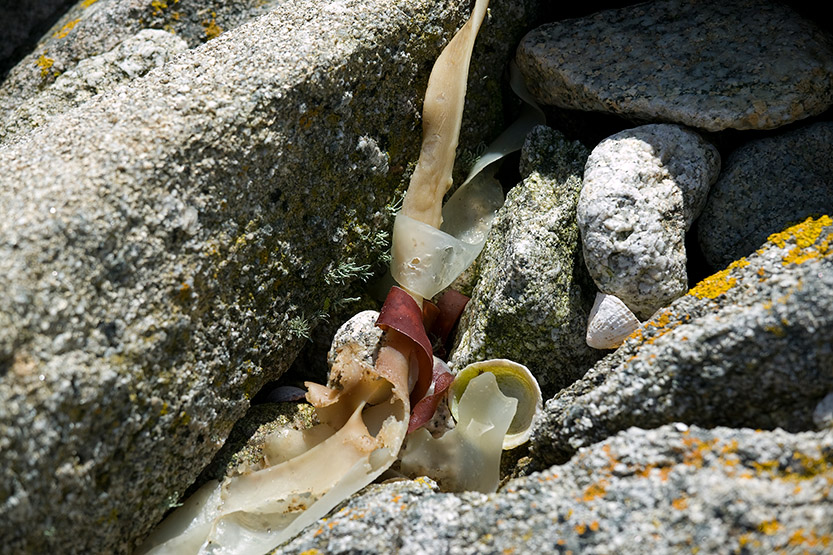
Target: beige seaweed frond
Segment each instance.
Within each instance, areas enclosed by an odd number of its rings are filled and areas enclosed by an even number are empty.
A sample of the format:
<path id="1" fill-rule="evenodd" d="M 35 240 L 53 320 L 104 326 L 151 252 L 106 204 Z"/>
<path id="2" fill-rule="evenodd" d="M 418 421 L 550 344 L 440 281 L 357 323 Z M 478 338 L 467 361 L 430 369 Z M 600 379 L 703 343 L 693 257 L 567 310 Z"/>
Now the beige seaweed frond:
<path id="1" fill-rule="evenodd" d="M 488 6 L 488 0 L 477 0 L 470 18 L 444 49 L 436 61 L 428 82 L 423 107 L 423 141 L 418 162 L 410 182 L 409 188 L 404 200 L 401 213 L 413 219 L 437 228 L 441 225 L 442 200 L 452 183 L 452 173 L 461 125 L 467 86 L 468 74 L 473 46 Z"/>

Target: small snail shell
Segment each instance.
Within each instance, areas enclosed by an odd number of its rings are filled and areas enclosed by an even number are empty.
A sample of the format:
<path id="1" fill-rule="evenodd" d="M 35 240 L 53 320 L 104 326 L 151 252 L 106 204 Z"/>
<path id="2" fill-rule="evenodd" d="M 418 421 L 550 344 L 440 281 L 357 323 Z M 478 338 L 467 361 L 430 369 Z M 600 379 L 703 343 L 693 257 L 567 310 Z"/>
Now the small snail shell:
<path id="1" fill-rule="evenodd" d="M 484 373 L 489 372 L 494 373 L 498 387 L 503 394 L 518 399 L 516 412 L 504 438 L 503 449 L 510 449 L 523 444 L 529 439 L 534 422 L 542 411 L 542 395 L 536 379 L 526 366 L 506 359 L 494 359 L 475 363 L 467 366 L 459 372 L 451 386 L 449 394 L 449 407 L 453 417 L 458 420 L 458 404 L 469 382 L 474 378 Z"/>
<path id="2" fill-rule="evenodd" d="M 614 349 L 619 347 L 625 339 L 640 326 L 640 322 L 628 307 L 620 299 L 615 296 L 597 292 L 596 298 L 588 319 L 588 325 L 586 335 L 586 342 L 588 346 L 597 349 Z"/>

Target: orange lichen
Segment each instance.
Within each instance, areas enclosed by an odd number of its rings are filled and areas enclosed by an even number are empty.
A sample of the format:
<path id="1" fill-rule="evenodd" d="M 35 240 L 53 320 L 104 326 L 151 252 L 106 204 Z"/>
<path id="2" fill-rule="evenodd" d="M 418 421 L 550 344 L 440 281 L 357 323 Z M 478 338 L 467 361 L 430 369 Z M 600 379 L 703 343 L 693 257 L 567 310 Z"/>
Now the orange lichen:
<path id="1" fill-rule="evenodd" d="M 80 21 L 80 17 L 67 23 L 59 30 L 53 34 L 53 37 L 60 39 L 65 38 L 69 33 L 76 25 Z"/>
<path id="2" fill-rule="evenodd" d="M 651 344 L 658 339 L 686 321 L 690 319 L 690 315 L 683 315 L 681 319 L 677 319 L 673 312 L 669 310 L 664 310 L 656 315 L 650 320 L 644 323 L 641 327 L 630 334 L 626 340 L 633 340 L 639 343 Z M 659 331 L 655 333 L 650 337 L 646 338 L 645 335 L 651 328 Z"/>
<path id="3" fill-rule="evenodd" d="M 600 497 L 603 497 L 606 493 L 606 488 L 608 484 L 606 480 L 599 480 L 601 481 L 592 484 L 587 488 L 585 490 L 581 500 L 585 502 L 588 502 Z"/>
<path id="4" fill-rule="evenodd" d="M 802 528 L 799 528 L 791 535 L 788 541 L 788 545 L 794 547 L 823 547 L 828 548 L 833 542 L 833 538 L 828 534 L 818 535 L 814 530 L 806 531 Z"/>
<path id="5" fill-rule="evenodd" d="M 688 506 L 688 501 L 686 497 L 680 497 L 672 501 L 672 507 L 677 510 L 685 510 Z"/>
<path id="6" fill-rule="evenodd" d="M 683 455 L 683 464 L 697 468 L 701 468 L 704 464 L 705 454 L 711 451 L 718 441 L 716 438 L 708 441 L 704 441 L 691 437 L 686 434 L 683 439 L 683 445 L 688 449 Z"/>

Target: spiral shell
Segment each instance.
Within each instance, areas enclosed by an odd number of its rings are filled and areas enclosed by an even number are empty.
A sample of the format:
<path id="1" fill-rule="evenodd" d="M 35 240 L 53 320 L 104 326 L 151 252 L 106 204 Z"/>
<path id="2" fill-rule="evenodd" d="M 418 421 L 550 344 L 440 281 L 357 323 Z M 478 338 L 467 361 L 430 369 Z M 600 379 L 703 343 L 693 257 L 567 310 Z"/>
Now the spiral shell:
<path id="1" fill-rule="evenodd" d="M 459 372 L 451 386 L 449 394 L 449 400 L 450 410 L 454 418 L 458 419 L 458 404 L 469 382 L 474 378 L 489 371 L 495 375 L 498 387 L 503 394 L 518 400 L 516 412 L 503 441 L 503 449 L 511 449 L 524 443 L 529 439 L 533 425 L 542 410 L 542 395 L 536 379 L 526 366 L 507 359 L 495 359 L 473 363 L 469 365 Z"/>
<path id="2" fill-rule="evenodd" d="M 586 335 L 586 342 L 588 346 L 597 349 L 617 349 L 627 337 L 642 325 L 630 309 L 620 299 L 615 296 L 597 292 L 596 298 L 588 319 L 588 325 Z"/>

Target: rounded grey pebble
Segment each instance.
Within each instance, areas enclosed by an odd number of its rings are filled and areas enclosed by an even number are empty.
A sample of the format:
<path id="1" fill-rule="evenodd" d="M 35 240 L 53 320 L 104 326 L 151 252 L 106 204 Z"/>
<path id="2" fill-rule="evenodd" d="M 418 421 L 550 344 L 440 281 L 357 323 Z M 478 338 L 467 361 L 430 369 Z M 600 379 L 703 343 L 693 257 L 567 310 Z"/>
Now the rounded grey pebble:
<path id="1" fill-rule="evenodd" d="M 604 140 L 593 150 L 587 162 L 577 212 L 586 266 L 601 292 L 617 296 L 642 320 L 686 292 L 688 286 L 684 235 L 704 205 L 709 185 L 717 178 L 721 161 L 717 150 L 695 133 L 677 125 L 653 124 L 623 131 Z"/>

